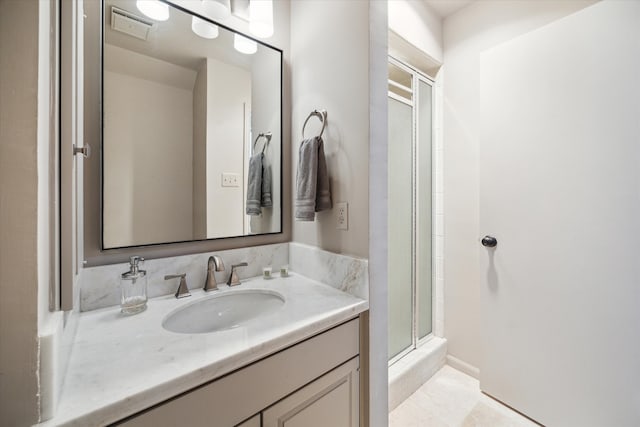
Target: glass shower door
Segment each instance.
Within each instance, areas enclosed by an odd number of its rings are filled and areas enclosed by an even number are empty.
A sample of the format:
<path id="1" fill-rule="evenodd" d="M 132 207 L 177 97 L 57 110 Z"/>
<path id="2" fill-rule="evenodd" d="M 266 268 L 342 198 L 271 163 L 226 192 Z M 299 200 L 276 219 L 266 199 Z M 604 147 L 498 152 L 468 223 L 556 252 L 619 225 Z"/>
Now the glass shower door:
<path id="1" fill-rule="evenodd" d="M 412 231 L 413 227 L 412 192 L 413 183 L 412 170 L 413 107 L 401 101 L 389 97 L 389 151 L 388 156 L 389 178 L 388 204 L 389 202 L 388 239 L 389 303 L 389 358 L 395 357 L 413 344 L 413 293 Z"/>
<path id="2" fill-rule="evenodd" d="M 388 357 L 391 363 L 413 349 L 432 332 L 432 128 L 432 86 L 424 77 L 405 65 L 391 59 L 389 65 L 388 134 L 388 303 L 389 312 Z"/>

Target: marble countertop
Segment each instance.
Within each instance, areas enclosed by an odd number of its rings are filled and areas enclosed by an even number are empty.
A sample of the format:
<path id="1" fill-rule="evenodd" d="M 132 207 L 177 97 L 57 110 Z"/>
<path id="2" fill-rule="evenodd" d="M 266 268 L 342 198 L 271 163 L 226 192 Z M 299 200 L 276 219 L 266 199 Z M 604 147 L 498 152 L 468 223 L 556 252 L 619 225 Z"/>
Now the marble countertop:
<path id="1" fill-rule="evenodd" d="M 232 288 L 219 284 L 220 291 L 205 293 L 201 290 L 191 290 L 192 297 L 176 300 L 172 295 L 150 299 L 145 312 L 131 316 L 122 316 L 118 306 L 80 314 L 78 328 L 56 416 L 42 425 L 102 425 L 114 422 L 276 352 L 351 318 L 368 309 L 368 302 L 292 272 L 289 277 L 264 280 L 260 277 L 244 280 L 242 285 Z M 277 311 L 228 330 L 202 334 L 179 334 L 164 330 L 161 325 L 163 318 L 178 307 L 202 298 L 250 289 L 273 290 L 284 296 L 285 304 Z"/>

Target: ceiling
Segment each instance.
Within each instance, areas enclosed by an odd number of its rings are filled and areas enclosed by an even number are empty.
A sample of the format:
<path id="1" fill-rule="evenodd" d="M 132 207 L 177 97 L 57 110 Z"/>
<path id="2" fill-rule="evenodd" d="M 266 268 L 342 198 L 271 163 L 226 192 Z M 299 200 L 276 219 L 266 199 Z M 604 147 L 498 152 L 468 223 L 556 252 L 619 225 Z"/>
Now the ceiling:
<path id="1" fill-rule="evenodd" d="M 135 1 L 131 0 L 105 0 L 104 5 L 104 43 L 113 45 L 183 67 L 198 71 L 204 57 L 215 58 L 244 69 L 251 70 L 253 56 L 240 53 L 233 48 L 233 32 L 220 27 L 218 38 L 210 40 L 199 37 L 191 29 L 191 15 L 171 6 L 169 20 L 160 22 L 149 20 L 137 9 Z M 112 5 L 134 15 L 139 16 L 145 20 L 154 22 L 153 26 L 146 41 L 135 38 L 111 28 L 111 9 Z M 268 49 L 259 44 L 259 49 Z"/>
<path id="2" fill-rule="evenodd" d="M 428 6 L 442 18 L 445 18 L 450 15 L 456 12 L 462 8 L 473 2 L 475 0 L 423 0 Z"/>

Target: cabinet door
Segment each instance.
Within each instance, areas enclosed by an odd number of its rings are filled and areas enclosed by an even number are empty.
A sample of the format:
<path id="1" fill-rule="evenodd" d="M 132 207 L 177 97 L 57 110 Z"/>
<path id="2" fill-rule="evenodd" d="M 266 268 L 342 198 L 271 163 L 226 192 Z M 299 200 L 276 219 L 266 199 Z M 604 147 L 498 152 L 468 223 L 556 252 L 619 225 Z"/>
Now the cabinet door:
<path id="1" fill-rule="evenodd" d="M 263 427 L 357 427 L 359 423 L 359 358 L 356 357 L 316 380 L 269 408 L 263 412 Z"/>

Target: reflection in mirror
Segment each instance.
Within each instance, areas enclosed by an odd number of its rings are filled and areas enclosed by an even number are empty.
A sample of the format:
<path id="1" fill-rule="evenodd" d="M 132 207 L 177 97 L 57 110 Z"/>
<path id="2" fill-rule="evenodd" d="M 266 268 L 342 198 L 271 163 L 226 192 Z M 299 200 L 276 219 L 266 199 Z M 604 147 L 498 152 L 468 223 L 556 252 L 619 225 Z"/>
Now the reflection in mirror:
<path id="1" fill-rule="evenodd" d="M 102 143 L 103 199 L 102 207 L 103 249 L 281 232 L 281 51 L 245 38 L 258 47 L 253 54 L 243 53 L 234 48 L 234 32 L 172 6 L 166 21 L 154 21 L 139 11 L 134 0 L 104 0 L 103 84 L 103 139 Z"/>

